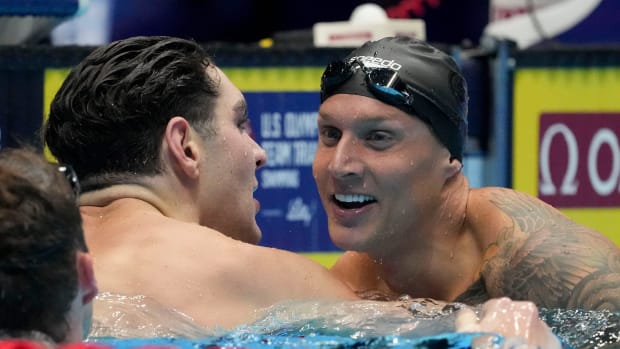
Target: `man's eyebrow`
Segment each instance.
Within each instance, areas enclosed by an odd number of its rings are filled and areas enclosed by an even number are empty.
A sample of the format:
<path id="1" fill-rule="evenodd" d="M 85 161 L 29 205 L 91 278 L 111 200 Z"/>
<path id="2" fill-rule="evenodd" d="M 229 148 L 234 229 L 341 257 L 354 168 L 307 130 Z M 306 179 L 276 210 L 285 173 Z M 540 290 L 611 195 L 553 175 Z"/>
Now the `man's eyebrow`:
<path id="1" fill-rule="evenodd" d="M 388 122 L 389 122 L 393 119 L 391 117 L 387 117 L 384 115 L 378 115 L 374 116 L 368 116 L 363 118 L 357 119 L 358 122 L 362 122 L 366 124 L 380 124 Z M 319 113 L 318 116 L 318 120 L 331 121 L 340 119 L 339 118 L 339 116 L 335 116 L 328 114 L 323 113 Z"/>
<path id="2" fill-rule="evenodd" d="M 244 99 L 240 99 L 233 107 L 233 111 L 236 113 L 243 114 L 241 115 L 246 115 L 248 114 L 248 110 L 246 101 Z"/>

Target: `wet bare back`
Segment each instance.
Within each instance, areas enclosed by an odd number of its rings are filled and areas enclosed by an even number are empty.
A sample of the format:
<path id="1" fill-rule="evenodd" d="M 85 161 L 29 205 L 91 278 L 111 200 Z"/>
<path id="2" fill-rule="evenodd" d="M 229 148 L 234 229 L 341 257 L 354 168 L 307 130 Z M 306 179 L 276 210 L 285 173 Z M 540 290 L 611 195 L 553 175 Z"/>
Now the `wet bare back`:
<path id="1" fill-rule="evenodd" d="M 227 328 L 252 321 L 256 310 L 287 299 L 340 298 L 353 298 L 352 293 L 321 266 L 302 256 L 289 252 L 242 243 L 213 230 L 196 224 L 183 222 L 166 217 L 151 205 L 139 200 L 129 198 L 116 200 L 103 207 L 85 206 L 81 208 L 87 240 L 93 258 L 100 291 L 132 295 L 144 295 L 163 305 L 188 315 L 201 325 L 210 328 Z M 95 318 L 106 315 L 96 313 Z"/>

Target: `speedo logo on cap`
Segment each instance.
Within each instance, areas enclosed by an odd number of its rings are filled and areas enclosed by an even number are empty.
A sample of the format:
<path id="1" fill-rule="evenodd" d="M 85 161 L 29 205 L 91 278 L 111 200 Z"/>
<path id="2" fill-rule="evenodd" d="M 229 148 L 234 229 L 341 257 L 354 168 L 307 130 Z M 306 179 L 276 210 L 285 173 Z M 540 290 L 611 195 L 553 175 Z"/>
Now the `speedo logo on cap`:
<path id="1" fill-rule="evenodd" d="M 364 66 L 369 67 L 389 68 L 395 71 L 401 70 L 402 65 L 395 61 L 372 56 L 355 56 L 350 59 L 350 62 L 357 60 L 363 63 Z"/>

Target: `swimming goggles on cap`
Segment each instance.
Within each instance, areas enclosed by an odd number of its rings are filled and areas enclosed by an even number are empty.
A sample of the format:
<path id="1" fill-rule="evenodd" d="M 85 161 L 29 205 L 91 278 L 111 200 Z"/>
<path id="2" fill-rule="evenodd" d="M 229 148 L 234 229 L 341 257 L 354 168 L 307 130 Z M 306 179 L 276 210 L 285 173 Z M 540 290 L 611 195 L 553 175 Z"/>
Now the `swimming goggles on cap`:
<path id="1" fill-rule="evenodd" d="M 358 58 L 351 61 L 334 61 L 327 66 L 321 78 L 321 103 L 329 96 L 340 86 L 351 78 L 360 69 L 364 74 L 367 87 L 373 95 L 383 102 L 399 107 L 405 107 L 413 111 L 414 97 L 413 92 L 408 85 L 399 78 L 398 72 L 389 68 L 375 67 L 371 67 L 365 66 Z"/>

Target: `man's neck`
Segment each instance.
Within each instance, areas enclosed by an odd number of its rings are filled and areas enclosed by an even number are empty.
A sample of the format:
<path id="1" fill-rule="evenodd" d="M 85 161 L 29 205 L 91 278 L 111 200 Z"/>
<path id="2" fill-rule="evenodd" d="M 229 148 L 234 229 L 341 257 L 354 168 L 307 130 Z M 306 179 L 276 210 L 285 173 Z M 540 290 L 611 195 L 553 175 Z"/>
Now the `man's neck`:
<path id="1" fill-rule="evenodd" d="M 190 198 L 184 199 L 182 195 L 182 190 L 166 183 L 158 183 L 154 180 L 153 183 L 141 184 L 123 184 L 115 185 L 98 190 L 84 193 L 80 196 L 80 205 L 82 212 L 98 208 L 121 208 L 121 210 L 146 210 L 157 211 L 167 217 L 189 222 L 198 222 L 196 210 Z"/>
<path id="2" fill-rule="evenodd" d="M 474 262 L 470 259 L 478 254 L 471 252 L 476 246 L 467 223 L 467 210 L 470 188 L 467 180 L 464 175 L 460 174 L 450 180 L 446 185 L 441 202 L 441 207 L 437 207 L 434 215 L 426 216 L 424 221 L 412 231 L 410 241 L 401 245 L 401 249 L 389 255 L 380 257 L 382 261 L 380 272 L 383 279 L 397 293 L 409 294 L 414 297 L 430 297 L 445 300 L 450 300 L 462 293 L 475 279 Z"/>

